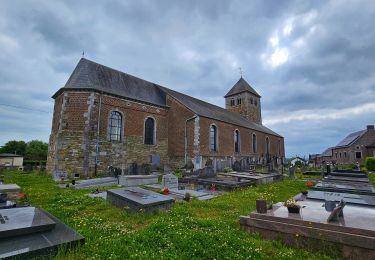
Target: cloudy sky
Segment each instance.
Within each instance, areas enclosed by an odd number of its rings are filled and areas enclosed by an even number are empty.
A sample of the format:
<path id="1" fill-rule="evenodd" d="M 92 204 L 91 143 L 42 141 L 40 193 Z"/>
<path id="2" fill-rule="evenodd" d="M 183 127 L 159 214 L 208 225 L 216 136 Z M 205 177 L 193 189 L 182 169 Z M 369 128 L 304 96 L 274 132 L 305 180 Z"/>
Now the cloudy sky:
<path id="1" fill-rule="evenodd" d="M 53 105 L 52 95 L 64 85 L 80 58 L 84 49 L 86 58 L 224 107 L 223 96 L 239 78 L 239 66 L 245 78 L 262 96 L 263 123 L 285 137 L 287 156 L 322 152 L 326 147 L 334 145 L 351 132 L 363 129 L 369 124 L 375 124 L 375 1 L 344 0 L 330 1 L 221 1 L 217 0 L 159 1 L 39 1 L 1 0 L 0 5 L 0 146 L 10 139 L 27 140 L 37 139 L 48 141 L 51 128 Z"/>

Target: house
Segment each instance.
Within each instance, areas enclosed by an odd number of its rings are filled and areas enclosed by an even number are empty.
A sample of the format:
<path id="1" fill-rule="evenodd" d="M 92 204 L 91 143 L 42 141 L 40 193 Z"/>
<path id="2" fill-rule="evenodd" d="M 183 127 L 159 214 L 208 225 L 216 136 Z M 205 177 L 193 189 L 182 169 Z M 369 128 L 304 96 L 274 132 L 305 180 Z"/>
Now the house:
<path id="1" fill-rule="evenodd" d="M 169 166 L 173 168 L 180 167 L 191 161 L 196 169 L 204 167 L 207 162 L 212 163 L 216 171 L 237 161 L 246 166 L 251 163 L 278 163 L 284 156 L 284 138 L 262 124 L 261 113 L 261 96 L 241 77 L 225 96 L 226 105 L 225 109 L 162 86 L 130 75 L 83 58 L 79 62 L 66 84 L 53 95 L 55 101 L 47 163 L 48 172 L 63 171 L 89 176 L 106 173 L 110 165 L 131 173 L 147 171 L 150 166 L 157 167 Z"/>
<path id="2" fill-rule="evenodd" d="M 334 147 L 331 148 L 330 156 L 323 156 L 324 152 L 321 157 L 325 157 L 325 160 L 321 159 L 320 163 L 329 161 L 335 164 L 341 165 L 354 164 L 358 163 L 363 164 L 368 156 L 375 156 L 375 134 L 374 125 L 368 125 L 365 130 L 357 131 L 352 133 L 347 136 Z"/>
<path id="3" fill-rule="evenodd" d="M 22 170 L 23 164 L 23 156 L 21 155 L 11 154 L 7 153 L 4 153 L 0 154 L 0 166 L 10 167 L 15 168 L 21 168 Z"/>
<path id="4" fill-rule="evenodd" d="M 306 165 L 307 161 L 305 159 L 298 156 L 294 156 L 296 157 L 292 157 L 290 160 L 290 164 L 294 166 L 297 162 L 299 162 L 303 165 Z"/>

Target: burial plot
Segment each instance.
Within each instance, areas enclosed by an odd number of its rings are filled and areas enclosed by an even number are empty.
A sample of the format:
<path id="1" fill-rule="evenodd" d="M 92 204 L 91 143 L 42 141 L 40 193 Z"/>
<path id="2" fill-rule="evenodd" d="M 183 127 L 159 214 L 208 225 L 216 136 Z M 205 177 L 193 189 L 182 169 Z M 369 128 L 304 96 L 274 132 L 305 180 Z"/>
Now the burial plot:
<path id="1" fill-rule="evenodd" d="M 76 189 L 89 188 L 107 186 L 114 186 L 118 184 L 118 182 L 117 178 L 113 177 L 102 177 L 104 178 L 99 178 L 83 180 L 75 181 L 75 185 L 71 185 Z"/>
<path id="2" fill-rule="evenodd" d="M 19 207 L 21 208 L 4 209 L 0 209 L 0 259 L 13 257 L 25 259 L 42 256 L 47 257 L 54 253 L 62 246 L 67 246 L 72 247 L 80 244 L 84 244 L 84 237 L 74 231 L 61 222 L 61 221 L 42 209 L 31 207 Z"/>
<path id="3" fill-rule="evenodd" d="M 174 202 L 173 198 L 140 188 L 136 187 L 130 187 L 128 188 L 123 188 L 108 190 L 107 193 L 107 200 L 113 204 L 117 207 L 122 208 L 128 208 L 129 211 L 133 212 L 142 211 L 146 213 L 159 212 L 157 211 L 168 209 L 172 206 Z"/>
<path id="4" fill-rule="evenodd" d="M 336 192 L 342 192 L 359 194 L 370 195 L 375 195 L 375 190 L 373 186 L 369 183 L 352 182 L 342 183 L 333 182 L 329 182 L 321 181 L 323 182 L 319 182 L 312 188 L 315 190 L 329 191 Z"/>
<path id="5" fill-rule="evenodd" d="M 22 190 L 21 189 L 17 184 L 0 184 L 0 193 L 18 193 Z"/>
<path id="6" fill-rule="evenodd" d="M 150 175 L 123 175 L 119 176 L 119 184 L 122 186 L 135 186 L 142 185 L 153 184 L 158 183 L 158 175 L 154 175 L 152 174 Z"/>
<path id="7" fill-rule="evenodd" d="M 167 188 L 171 189 L 178 189 L 178 177 L 173 174 L 165 174 L 167 175 L 163 175 L 162 179 L 161 188 L 169 187 Z"/>
<path id="8" fill-rule="evenodd" d="M 332 200 L 338 202 L 342 200 L 346 201 L 349 204 L 355 204 L 365 206 L 375 207 L 375 196 L 365 195 L 347 193 L 331 192 L 309 190 L 306 196 L 299 194 L 295 197 L 295 199 L 300 200 L 314 200 L 321 201 L 322 203 L 326 200 Z"/>
<path id="9" fill-rule="evenodd" d="M 301 207 L 300 213 L 288 213 L 287 207 L 281 206 L 275 206 L 265 214 L 261 214 L 253 212 L 248 216 L 240 216 L 240 223 L 241 229 L 250 232 L 259 232 L 263 238 L 274 240 L 274 239 L 281 240 L 287 244 L 299 247 L 306 247 L 312 249 L 321 249 L 322 243 L 328 246 L 332 245 L 341 250 L 341 257 L 352 259 L 372 259 L 375 254 L 375 216 L 375 212 L 374 208 L 360 206 L 358 205 L 346 205 L 344 209 L 344 217 L 338 217 L 336 221 L 327 221 L 333 212 L 325 211 L 321 201 L 313 201 L 307 200 L 298 202 Z"/>

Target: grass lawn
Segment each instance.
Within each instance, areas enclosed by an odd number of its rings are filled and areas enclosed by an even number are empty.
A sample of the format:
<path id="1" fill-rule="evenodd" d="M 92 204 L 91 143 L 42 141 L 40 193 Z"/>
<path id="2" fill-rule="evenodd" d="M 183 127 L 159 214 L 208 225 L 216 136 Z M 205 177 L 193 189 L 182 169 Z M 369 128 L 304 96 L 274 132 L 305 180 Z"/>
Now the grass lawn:
<path id="1" fill-rule="evenodd" d="M 143 259 L 196 259 L 200 258 L 211 259 L 329 259 L 326 256 L 304 250 L 290 248 L 277 241 L 267 241 L 260 239 L 259 235 L 244 232 L 239 229 L 239 216 L 248 214 L 255 209 L 255 198 L 263 197 L 271 201 L 283 201 L 305 189 L 303 182 L 287 180 L 276 183 L 234 191 L 209 201 L 177 202 L 171 210 L 155 215 L 131 214 L 115 207 L 98 198 L 94 199 L 84 196 L 92 189 L 78 190 L 57 188 L 49 175 L 34 173 L 4 172 L 6 183 L 16 183 L 21 186 L 24 193 L 31 195 L 30 199 L 33 206 L 40 207 L 50 212 L 71 227 L 86 237 L 86 245 L 65 253 L 60 253 L 56 258 L 71 259 L 126 259 L 130 258 Z"/>

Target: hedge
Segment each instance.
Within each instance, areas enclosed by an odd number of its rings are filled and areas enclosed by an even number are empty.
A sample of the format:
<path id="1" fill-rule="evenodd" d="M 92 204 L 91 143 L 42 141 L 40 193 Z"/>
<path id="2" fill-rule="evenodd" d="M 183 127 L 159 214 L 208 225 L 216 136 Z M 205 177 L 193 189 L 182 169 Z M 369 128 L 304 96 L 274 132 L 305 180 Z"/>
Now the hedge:
<path id="1" fill-rule="evenodd" d="M 46 165 L 46 162 L 48 161 L 44 160 L 24 160 L 23 163 L 24 167 L 26 165 L 37 166 L 42 165 Z"/>
<path id="2" fill-rule="evenodd" d="M 365 164 L 367 169 L 373 171 L 375 171 L 375 157 L 367 157 Z"/>

